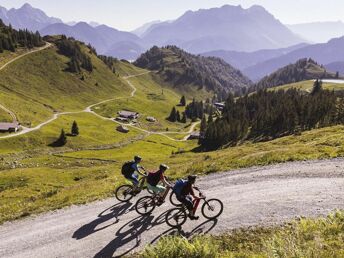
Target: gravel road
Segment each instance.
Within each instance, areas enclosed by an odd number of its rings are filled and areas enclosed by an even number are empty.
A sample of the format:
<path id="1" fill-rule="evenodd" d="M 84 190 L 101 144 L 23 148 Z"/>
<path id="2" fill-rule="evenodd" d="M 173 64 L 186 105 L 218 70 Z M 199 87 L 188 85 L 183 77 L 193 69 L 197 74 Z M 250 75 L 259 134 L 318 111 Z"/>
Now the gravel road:
<path id="1" fill-rule="evenodd" d="M 183 230 L 186 236 L 209 233 L 216 234 L 237 228 L 259 225 L 268 225 L 282 223 L 299 216 L 315 217 L 327 214 L 337 208 L 344 209 L 344 159 L 339 159 L 330 160 L 288 163 L 264 167 L 258 167 L 210 175 L 200 179 L 198 184 L 208 197 L 220 198 L 224 203 L 225 207 L 224 212 L 218 221 L 188 221 Z M 151 216 L 141 217 L 134 211 L 131 203 L 121 204 L 114 199 L 108 199 L 103 201 L 97 202 L 82 206 L 76 206 L 6 224 L 0 226 L 0 257 L 107 257 L 118 256 L 140 250 L 146 243 L 153 243 L 163 235 L 175 233 L 164 222 L 164 214 L 171 206 L 166 203 L 154 211 Z"/>

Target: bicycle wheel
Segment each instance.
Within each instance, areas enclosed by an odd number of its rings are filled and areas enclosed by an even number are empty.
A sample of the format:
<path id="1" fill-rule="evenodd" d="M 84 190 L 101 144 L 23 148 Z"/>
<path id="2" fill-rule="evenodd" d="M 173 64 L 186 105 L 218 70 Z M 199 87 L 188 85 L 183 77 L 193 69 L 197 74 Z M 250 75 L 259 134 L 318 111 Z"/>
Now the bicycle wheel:
<path id="1" fill-rule="evenodd" d="M 170 210 L 166 213 L 165 218 L 166 222 L 170 227 L 175 228 L 181 227 L 186 221 L 187 219 L 187 214 L 184 208 L 175 208 Z"/>
<path id="2" fill-rule="evenodd" d="M 206 200 L 203 205 L 201 211 L 203 216 L 208 219 L 214 219 L 218 217 L 222 214 L 223 210 L 223 203 L 218 199 L 209 199 L 211 200 Z"/>
<path id="3" fill-rule="evenodd" d="M 135 210 L 141 215 L 146 215 L 150 213 L 155 209 L 156 205 L 154 198 L 150 196 L 146 196 L 141 198 L 136 202 L 135 206 Z"/>
<path id="4" fill-rule="evenodd" d="M 126 202 L 130 201 L 133 197 L 132 190 L 133 192 L 133 187 L 130 185 L 123 185 L 119 187 L 115 190 L 115 195 L 118 201 L 119 200 L 121 202 Z"/>
<path id="5" fill-rule="evenodd" d="M 179 202 L 176 196 L 175 192 L 172 191 L 169 198 L 172 205 L 178 207 L 182 206 L 182 203 Z"/>

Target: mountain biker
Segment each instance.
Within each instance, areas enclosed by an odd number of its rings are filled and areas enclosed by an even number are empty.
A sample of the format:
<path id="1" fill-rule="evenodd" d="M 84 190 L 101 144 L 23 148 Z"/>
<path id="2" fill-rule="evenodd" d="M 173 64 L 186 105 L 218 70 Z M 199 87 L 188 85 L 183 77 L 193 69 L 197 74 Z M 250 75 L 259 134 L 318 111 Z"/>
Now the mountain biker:
<path id="1" fill-rule="evenodd" d="M 133 183 L 134 189 L 135 191 L 138 187 L 139 182 L 138 178 L 139 176 L 137 175 L 139 174 L 143 176 L 146 176 L 146 174 L 141 172 L 140 170 L 141 170 L 145 171 L 144 167 L 140 166 L 139 164 L 141 163 L 142 159 L 140 156 L 136 155 L 133 161 L 129 161 L 124 163 L 122 167 L 122 174 L 125 178 L 129 180 Z M 137 174 L 135 172 L 139 173 Z"/>
<path id="2" fill-rule="evenodd" d="M 165 187 L 166 185 L 169 189 L 171 186 L 167 181 L 164 174 L 169 168 L 166 164 L 161 164 L 158 171 L 154 172 L 149 172 L 147 178 L 147 188 L 151 190 L 155 193 L 159 195 L 160 199 L 160 204 L 162 204 L 166 196 L 167 192 L 167 188 Z M 163 182 L 164 186 L 159 184 L 160 181 Z"/>
<path id="3" fill-rule="evenodd" d="M 189 175 L 187 180 L 177 180 L 177 182 L 173 189 L 176 194 L 178 201 L 185 205 L 185 206 L 189 211 L 189 218 L 192 220 L 198 220 L 200 216 L 195 216 L 194 213 L 195 212 L 193 198 L 197 198 L 194 193 L 194 188 L 197 189 L 194 186 L 197 176 L 195 175 Z"/>

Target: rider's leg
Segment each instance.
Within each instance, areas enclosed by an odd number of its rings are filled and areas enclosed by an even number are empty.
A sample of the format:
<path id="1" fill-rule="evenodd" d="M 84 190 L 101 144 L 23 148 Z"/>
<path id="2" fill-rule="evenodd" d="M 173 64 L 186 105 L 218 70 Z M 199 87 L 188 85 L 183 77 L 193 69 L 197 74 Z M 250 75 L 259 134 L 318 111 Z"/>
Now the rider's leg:
<path id="1" fill-rule="evenodd" d="M 133 190 L 136 190 L 134 191 L 138 190 L 139 186 L 139 184 L 138 175 L 137 175 L 134 173 L 128 177 L 126 178 L 131 181 L 133 185 Z"/>
<path id="2" fill-rule="evenodd" d="M 171 187 L 170 186 L 166 186 L 164 191 L 161 195 L 162 200 L 165 200 L 166 196 L 167 196 L 169 191 Z"/>
<path id="3" fill-rule="evenodd" d="M 194 216 L 194 211 L 193 213 L 194 208 L 194 204 L 193 203 L 192 198 L 189 194 L 188 196 L 182 196 L 178 198 L 177 196 L 177 198 L 181 203 L 185 205 L 185 206 L 189 212 L 189 217 L 193 219 L 197 219 L 198 218 Z"/>
<path id="4" fill-rule="evenodd" d="M 195 202 L 193 200 L 191 196 L 189 194 L 187 197 L 186 195 L 186 200 L 188 201 L 190 209 L 189 210 L 189 217 L 192 219 L 197 219 L 195 220 L 199 219 L 199 217 L 194 215 L 196 214 L 195 213 L 197 209 L 198 205 L 200 201 L 196 199 Z"/>

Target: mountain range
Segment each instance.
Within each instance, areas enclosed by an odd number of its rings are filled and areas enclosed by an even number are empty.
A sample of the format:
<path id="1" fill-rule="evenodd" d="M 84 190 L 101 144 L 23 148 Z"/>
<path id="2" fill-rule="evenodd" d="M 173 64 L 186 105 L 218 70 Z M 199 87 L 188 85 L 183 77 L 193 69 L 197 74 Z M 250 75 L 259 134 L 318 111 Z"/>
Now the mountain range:
<path id="1" fill-rule="evenodd" d="M 255 6 L 245 9 L 240 6 L 234 6 L 226 5 L 222 7 L 195 11 L 189 11 L 174 21 L 160 22 L 153 22 L 140 27 L 132 33 L 120 31 L 104 25 L 96 26 L 96 23 L 89 24 L 82 22 L 65 24 L 59 19 L 48 17 L 44 12 L 26 4 L 20 8 L 8 10 L 1 8 L 0 16 L 6 24 L 10 23 L 16 28 L 26 28 L 34 31 L 39 30 L 43 35 L 52 34 L 64 34 L 93 45 L 99 53 L 111 55 L 132 60 L 139 56 L 144 51 L 154 45 L 162 46 L 169 45 L 175 45 L 193 53 L 201 53 L 221 49 L 225 50 L 248 51 L 287 47 L 303 42 L 304 40 L 292 32 L 261 6 Z"/>
<path id="2" fill-rule="evenodd" d="M 49 25 L 57 23 L 62 23 L 62 20 L 57 18 L 47 16 L 42 10 L 35 8 L 28 4 L 24 4 L 21 8 L 17 9 L 13 8 L 9 10 L 5 8 L 0 6 L 0 19 L 2 19 L 5 24 L 10 24 L 16 29 L 27 29 L 31 31 L 38 31 L 44 28 Z"/>
<path id="3" fill-rule="evenodd" d="M 60 23 L 52 24 L 39 31 L 43 35 L 58 35 L 63 34 L 70 37 L 74 37 L 74 38 L 84 42 L 89 43 L 94 47 L 95 47 L 98 53 L 116 57 L 121 58 L 132 60 L 136 58 L 140 54 L 145 50 L 140 43 L 141 39 L 137 36 L 131 33 L 127 32 L 120 31 L 105 25 L 102 25 L 94 27 L 89 24 L 85 22 L 80 22 L 72 26 L 66 24 Z"/>
<path id="4" fill-rule="evenodd" d="M 327 69 L 344 73 L 343 38 L 334 39 L 326 43 L 311 45 L 307 41 L 320 41 L 335 35 L 344 35 L 344 24 L 340 22 L 314 23 L 293 25 L 284 25 L 265 9 L 256 5 L 246 9 L 239 6 L 226 5 L 219 8 L 203 9 L 196 11 L 189 11 L 175 20 L 162 22 L 156 21 L 146 24 L 131 32 L 122 31 L 94 22 L 89 23 L 83 22 L 75 22 L 65 23 L 60 19 L 48 16 L 42 10 L 35 8 L 27 3 L 18 9 L 7 9 L 0 6 L 0 17 L 6 24 L 10 24 L 15 28 L 26 28 L 32 31 L 38 30 L 42 35 L 50 35 L 63 34 L 93 45 L 99 54 L 117 57 L 121 59 L 134 60 L 154 45 L 160 46 L 175 45 L 191 53 L 206 56 L 213 56 L 221 58 L 231 65 L 239 69 L 252 80 L 256 81 L 280 68 L 303 58 L 311 58 L 324 65 Z"/>
<path id="5" fill-rule="evenodd" d="M 153 28 L 143 35 L 143 41 L 151 45 L 163 46 L 168 45 L 175 45 L 184 49 L 192 53 L 201 53 L 209 51 L 220 50 L 253 51 L 263 49 L 275 49 L 289 46 L 304 42 L 302 38 L 293 33 L 272 15 L 261 6 L 252 6 L 251 8 L 245 9 L 240 6 L 226 5 L 220 8 L 204 9 L 196 11 L 189 11 L 173 22 L 155 24 Z"/>
<path id="6" fill-rule="evenodd" d="M 248 76 L 251 80 L 255 81 L 259 80 L 265 76 L 270 74 L 278 69 L 290 64 L 294 63 L 300 59 L 305 58 L 310 58 L 322 64 L 326 67 L 334 63 L 343 62 L 344 60 L 344 37 L 333 39 L 326 43 L 322 43 L 318 44 L 310 45 L 300 48 L 278 57 L 274 58 L 268 60 L 254 65 L 247 68 L 243 69 L 243 73 Z"/>

